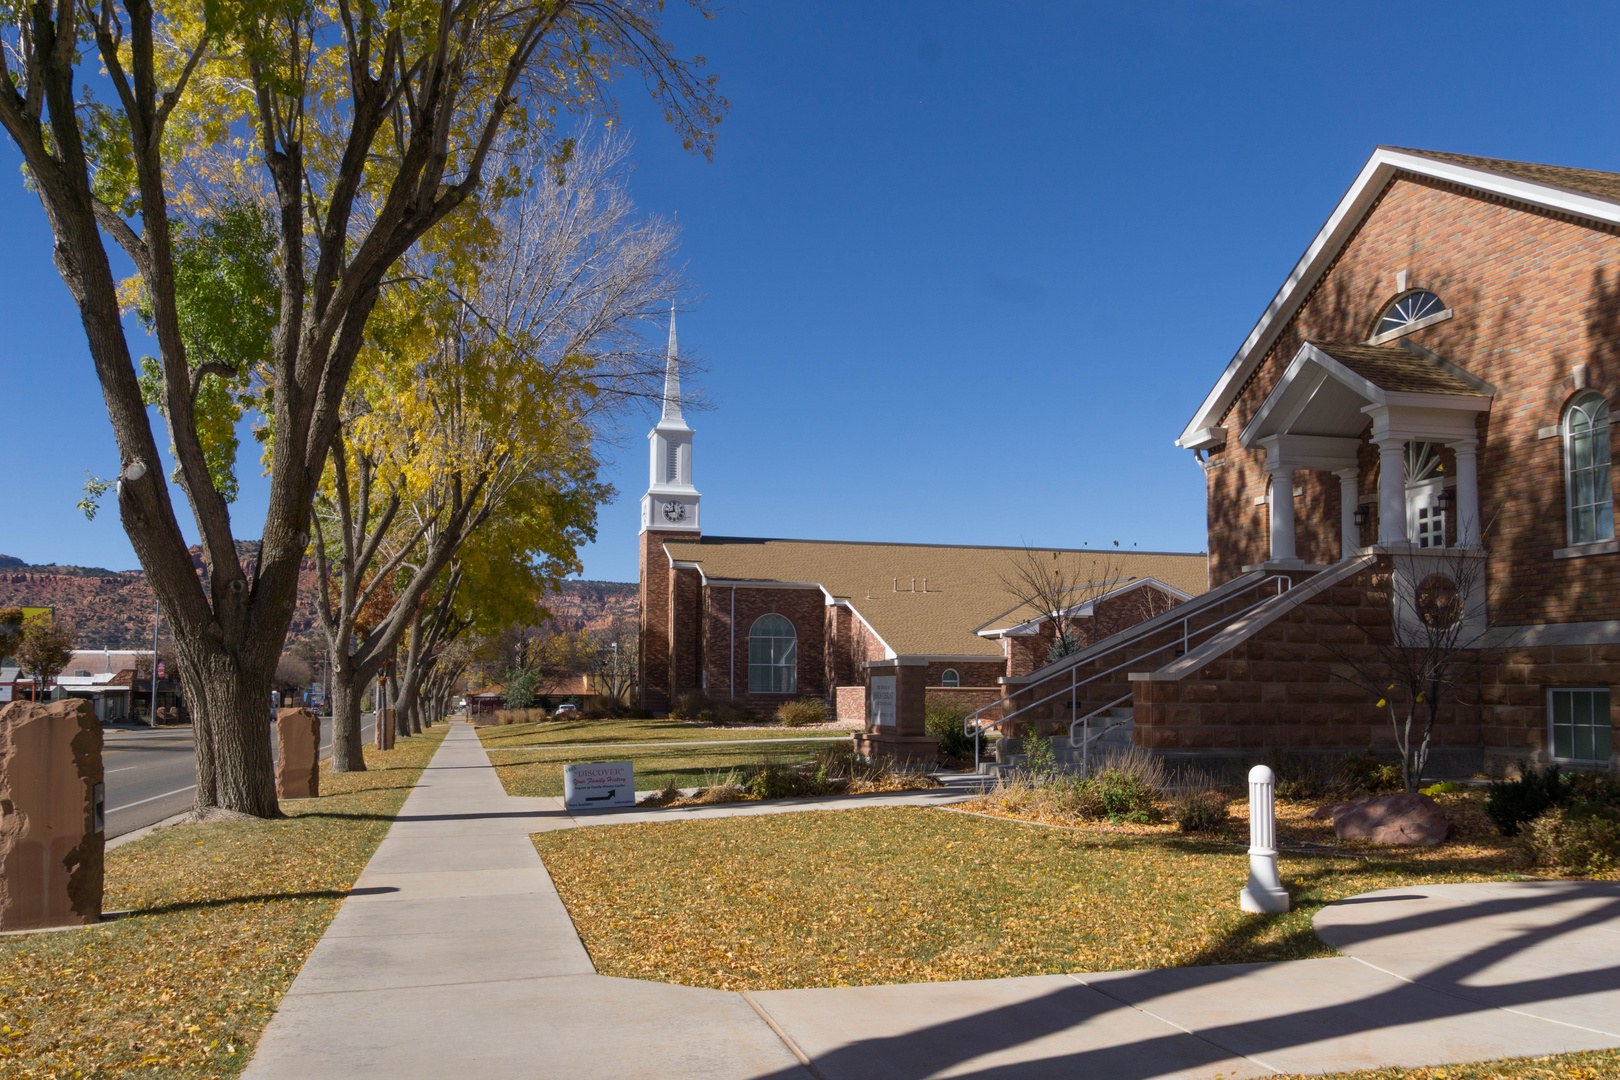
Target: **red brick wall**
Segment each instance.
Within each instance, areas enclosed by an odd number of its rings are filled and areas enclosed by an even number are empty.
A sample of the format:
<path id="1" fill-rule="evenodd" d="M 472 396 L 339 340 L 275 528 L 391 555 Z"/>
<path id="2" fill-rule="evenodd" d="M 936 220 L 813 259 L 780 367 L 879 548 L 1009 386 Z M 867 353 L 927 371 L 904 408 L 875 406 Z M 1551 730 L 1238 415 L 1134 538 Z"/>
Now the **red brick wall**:
<path id="1" fill-rule="evenodd" d="M 973 687 L 994 688 L 998 686 L 997 678 L 1004 674 L 1004 665 L 1001 661 L 990 660 L 985 662 L 933 661 L 929 663 L 926 679 L 927 685 L 932 688 L 943 687 L 943 673 L 948 669 L 954 669 L 958 674 L 960 681 L 959 685 L 964 688 Z"/>
<path id="2" fill-rule="evenodd" d="M 649 531 L 641 532 L 639 539 L 639 677 L 642 707 L 657 712 L 666 712 L 670 703 L 670 570 L 668 558 L 662 546 L 665 541 L 676 538 L 690 539 L 692 534 Z"/>
<path id="3" fill-rule="evenodd" d="M 702 688 L 701 667 L 704 649 L 701 579 L 699 572 L 688 568 L 676 568 L 669 578 L 670 602 L 670 688 L 671 700 L 683 692 Z"/>
<path id="4" fill-rule="evenodd" d="M 714 698 L 730 697 L 733 662 L 735 666 L 735 699 L 760 712 L 772 712 L 784 701 L 799 697 L 825 697 L 828 693 L 826 678 L 826 619 L 824 595 L 817 589 L 769 589 L 737 587 L 735 591 L 736 631 L 734 647 L 730 631 L 733 589 L 729 586 L 710 586 L 705 589 L 708 614 L 702 628 L 708 640 L 707 656 L 708 694 Z M 797 635 L 797 692 L 793 694 L 751 694 L 748 689 L 748 634 L 756 619 L 771 612 L 783 615 L 792 623 Z"/>
<path id="5" fill-rule="evenodd" d="M 1268 512 L 1252 501 L 1269 490 L 1262 451 L 1238 448 L 1235 435 L 1247 424 L 1305 337 L 1364 341 L 1381 309 L 1397 292 L 1395 274 L 1406 270 L 1409 287 L 1435 290 L 1456 317 L 1413 334 L 1410 339 L 1495 385 L 1499 392 L 1479 427 L 1480 514 L 1490 527 L 1490 582 L 1500 624 L 1620 618 L 1620 554 L 1555 561 L 1551 551 L 1567 545 L 1561 439 L 1538 440 L 1537 428 L 1556 425 L 1573 394 L 1572 367 L 1588 364 L 1588 386 L 1613 398 L 1620 389 L 1620 251 L 1614 230 L 1472 194 L 1437 181 L 1399 175 L 1272 348 L 1222 422 L 1232 437 L 1225 450 L 1211 455 L 1207 506 L 1212 588 L 1268 556 Z M 1339 559 L 1337 477 L 1301 472 L 1295 478 L 1306 491 L 1296 503 L 1298 557 L 1322 564 Z M 1361 493 L 1376 492 L 1376 454 L 1362 453 Z"/>

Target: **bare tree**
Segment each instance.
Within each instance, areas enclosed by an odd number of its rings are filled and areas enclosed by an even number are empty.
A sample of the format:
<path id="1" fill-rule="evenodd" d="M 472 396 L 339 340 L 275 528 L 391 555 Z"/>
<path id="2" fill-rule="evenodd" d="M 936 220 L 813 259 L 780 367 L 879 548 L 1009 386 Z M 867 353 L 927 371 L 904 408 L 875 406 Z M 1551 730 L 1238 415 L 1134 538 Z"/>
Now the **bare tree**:
<path id="1" fill-rule="evenodd" d="M 1113 552 L 1059 552 L 1025 546 L 1000 571 L 1000 579 L 1007 592 L 1019 605 L 1013 610 L 1028 609 L 1031 621 L 1044 621 L 1051 626 L 1053 633 L 1048 659 L 1052 662 L 1080 651 L 1087 644 L 1080 631 L 1081 609 L 1088 603 L 1131 581 Z"/>
<path id="2" fill-rule="evenodd" d="M 1364 608 L 1350 607 L 1325 594 L 1324 605 L 1350 632 L 1344 635 L 1320 634 L 1317 639 L 1334 660 L 1326 666 L 1329 675 L 1362 688 L 1388 716 L 1401 763 L 1406 791 L 1419 790 L 1427 767 L 1435 728 L 1443 706 L 1456 701 L 1459 689 L 1478 683 L 1482 668 L 1502 645 L 1489 643 L 1486 562 L 1483 551 L 1450 552 L 1443 548 L 1388 555 L 1389 565 L 1378 569 L 1365 600 L 1382 607 L 1387 602 L 1389 622 L 1367 623 Z"/>

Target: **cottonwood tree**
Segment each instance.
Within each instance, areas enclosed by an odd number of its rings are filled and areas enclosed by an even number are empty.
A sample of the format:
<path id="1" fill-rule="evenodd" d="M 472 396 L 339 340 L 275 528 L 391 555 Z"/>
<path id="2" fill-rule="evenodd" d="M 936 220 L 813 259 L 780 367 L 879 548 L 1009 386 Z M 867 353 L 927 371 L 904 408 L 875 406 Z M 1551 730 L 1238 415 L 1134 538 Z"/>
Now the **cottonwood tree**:
<path id="1" fill-rule="evenodd" d="M 641 76 L 688 147 L 706 154 L 724 106 L 698 60 L 682 61 L 662 33 L 660 0 L 554 0 L 540 5 L 489 0 L 411 8 L 392 3 L 305 5 L 266 0 L 157 7 L 146 0 L 96 4 L 40 0 L 0 12 L 0 123 L 19 148 L 53 234 L 54 261 L 77 305 L 120 455 L 117 495 L 122 522 L 174 633 L 180 673 L 196 719 L 197 806 L 267 816 L 278 814 L 262 711 L 296 602 L 299 565 L 309 541 L 311 501 L 323 474 L 368 316 L 396 262 L 432 228 L 475 197 L 502 131 L 540 139 L 554 117 L 573 110 L 611 110 L 610 86 L 627 71 Z M 268 410 L 267 508 L 251 573 L 237 554 L 227 496 L 212 471 L 207 437 L 210 380 L 240 381 L 248 359 L 191 356 L 177 291 L 176 226 L 190 209 L 222 205 L 229 184 L 238 184 L 269 209 L 276 239 L 274 328 L 261 399 Z M 196 521 L 205 573 L 197 577 L 173 506 L 125 328 L 109 239 L 131 264 L 149 301 L 163 412 L 181 489 Z"/>
<path id="2" fill-rule="evenodd" d="M 33 698 L 37 699 L 40 691 L 63 670 L 72 658 L 77 635 L 71 622 L 64 618 L 42 612 L 26 617 L 21 626 L 20 639 L 15 647 L 15 656 L 24 672 L 33 677 Z"/>
<path id="3" fill-rule="evenodd" d="M 611 427 L 626 408 L 658 393 L 663 360 L 645 344 L 640 327 L 682 284 L 673 266 L 677 235 L 669 222 L 636 216 L 627 188 L 625 139 L 571 141 L 562 157 L 521 150 L 510 157 L 513 189 L 485 219 L 477 244 L 447 232 L 404 263 L 410 276 L 395 284 L 379 306 L 331 460 L 331 475 L 318 502 L 317 565 L 323 582 L 321 618 L 333 653 L 334 771 L 361 769 L 359 697 L 424 617 L 423 600 L 462 548 L 481 529 L 498 529 L 511 559 L 539 564 L 541 581 L 553 585 L 577 569 L 576 547 L 594 536 L 595 509 L 613 490 L 597 480 L 593 447 L 598 427 Z M 356 634 L 355 616 L 384 582 L 394 584 L 392 607 L 368 634 Z M 391 694 L 401 726 L 413 715 L 417 686 L 408 663 L 404 682 Z"/>

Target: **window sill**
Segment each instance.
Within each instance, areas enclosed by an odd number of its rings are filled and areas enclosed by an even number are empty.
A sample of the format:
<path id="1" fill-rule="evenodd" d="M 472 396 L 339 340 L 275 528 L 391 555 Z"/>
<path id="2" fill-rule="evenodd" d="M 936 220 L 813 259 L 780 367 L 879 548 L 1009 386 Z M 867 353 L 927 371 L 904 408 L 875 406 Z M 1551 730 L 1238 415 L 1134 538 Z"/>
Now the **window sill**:
<path id="1" fill-rule="evenodd" d="M 1620 540 L 1605 540 L 1586 543 L 1558 549 L 1553 552 L 1553 558 L 1558 559 L 1566 559 L 1620 553 Z"/>

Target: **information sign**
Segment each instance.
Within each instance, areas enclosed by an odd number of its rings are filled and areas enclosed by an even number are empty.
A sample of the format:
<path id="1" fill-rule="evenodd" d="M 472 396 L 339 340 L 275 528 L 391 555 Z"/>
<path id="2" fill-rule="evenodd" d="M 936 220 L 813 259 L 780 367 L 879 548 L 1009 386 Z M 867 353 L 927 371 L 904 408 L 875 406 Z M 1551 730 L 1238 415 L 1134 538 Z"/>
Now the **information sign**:
<path id="1" fill-rule="evenodd" d="M 629 806 L 635 806 L 635 787 L 632 761 L 597 763 L 571 763 L 564 766 L 565 805 L 570 809 L 584 809 Z"/>
<path id="2" fill-rule="evenodd" d="M 875 727 L 895 727 L 897 722 L 896 701 L 896 676 L 874 676 L 870 679 L 872 718 Z"/>

